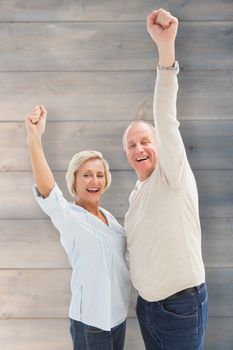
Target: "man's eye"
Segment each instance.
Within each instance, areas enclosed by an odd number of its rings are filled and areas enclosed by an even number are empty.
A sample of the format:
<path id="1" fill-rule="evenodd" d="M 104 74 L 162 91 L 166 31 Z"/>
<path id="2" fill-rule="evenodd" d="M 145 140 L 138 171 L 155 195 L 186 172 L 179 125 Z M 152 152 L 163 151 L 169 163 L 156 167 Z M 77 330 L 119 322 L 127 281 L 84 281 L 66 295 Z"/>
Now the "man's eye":
<path id="1" fill-rule="evenodd" d="M 104 177 L 104 174 L 101 174 L 97 175 L 97 177 L 102 178 Z"/>
<path id="2" fill-rule="evenodd" d="M 144 145 L 148 144 L 150 142 L 147 140 L 145 140 L 141 143 Z"/>
<path id="3" fill-rule="evenodd" d="M 135 144 L 131 144 L 127 147 L 131 149 L 135 147 Z"/>

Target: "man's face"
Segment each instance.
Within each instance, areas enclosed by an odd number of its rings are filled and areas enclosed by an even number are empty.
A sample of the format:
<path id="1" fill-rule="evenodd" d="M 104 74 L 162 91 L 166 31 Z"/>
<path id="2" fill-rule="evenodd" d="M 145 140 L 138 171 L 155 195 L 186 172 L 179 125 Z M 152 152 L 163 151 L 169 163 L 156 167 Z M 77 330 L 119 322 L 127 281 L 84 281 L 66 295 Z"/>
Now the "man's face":
<path id="1" fill-rule="evenodd" d="M 155 136 L 153 131 L 150 126 L 145 123 L 141 122 L 137 122 L 129 127 L 125 135 L 125 149 L 128 161 L 130 165 L 135 171 L 140 181 L 143 181 L 148 178 L 156 167 L 158 157 L 157 154 L 155 140 Z"/>

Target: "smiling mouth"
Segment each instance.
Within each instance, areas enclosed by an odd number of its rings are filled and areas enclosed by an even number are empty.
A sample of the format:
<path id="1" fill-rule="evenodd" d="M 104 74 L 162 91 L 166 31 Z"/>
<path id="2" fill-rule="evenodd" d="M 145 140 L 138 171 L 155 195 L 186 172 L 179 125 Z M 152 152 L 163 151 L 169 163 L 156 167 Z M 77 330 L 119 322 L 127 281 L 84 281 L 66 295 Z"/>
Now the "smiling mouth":
<path id="1" fill-rule="evenodd" d="M 140 157 L 136 158 L 137 163 L 138 162 L 142 162 L 149 159 L 149 157 L 147 156 L 143 157 Z"/>
<path id="2" fill-rule="evenodd" d="M 90 193 L 98 193 L 99 192 L 99 188 L 90 188 L 86 190 Z"/>

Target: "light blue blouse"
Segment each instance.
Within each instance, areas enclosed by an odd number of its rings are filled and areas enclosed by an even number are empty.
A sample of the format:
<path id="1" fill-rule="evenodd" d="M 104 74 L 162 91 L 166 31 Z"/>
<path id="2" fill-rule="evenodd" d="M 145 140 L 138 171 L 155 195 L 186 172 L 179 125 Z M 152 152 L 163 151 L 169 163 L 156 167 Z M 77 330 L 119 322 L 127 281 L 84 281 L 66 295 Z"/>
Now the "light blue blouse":
<path id="1" fill-rule="evenodd" d="M 129 302 L 130 284 L 129 272 L 126 260 L 126 239 L 124 229 L 118 222 L 111 213 L 100 207 L 108 222 L 108 226 L 95 216 L 83 208 L 73 203 L 69 203 L 64 197 L 56 183 L 55 186 L 47 198 L 43 198 L 34 184 L 33 191 L 36 199 L 42 209 L 51 219 L 54 225 L 60 233 L 60 240 L 68 256 L 72 268 L 71 289 L 72 295 L 69 313 L 70 318 L 101 329 L 109 331 L 113 327 L 123 322 L 127 316 Z"/>

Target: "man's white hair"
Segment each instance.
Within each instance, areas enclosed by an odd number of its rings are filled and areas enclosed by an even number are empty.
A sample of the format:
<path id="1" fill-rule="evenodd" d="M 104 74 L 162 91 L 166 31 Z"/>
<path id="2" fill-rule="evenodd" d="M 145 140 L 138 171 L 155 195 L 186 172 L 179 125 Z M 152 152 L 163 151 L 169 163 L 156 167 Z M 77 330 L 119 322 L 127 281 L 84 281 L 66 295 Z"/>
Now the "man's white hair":
<path id="1" fill-rule="evenodd" d="M 154 125 L 149 122 L 145 120 L 140 119 L 138 120 L 134 120 L 131 122 L 130 123 L 125 130 L 122 137 L 122 141 L 124 150 L 126 149 L 126 136 L 129 129 L 135 124 L 139 123 L 143 123 L 149 126 L 153 132 L 156 137 L 156 129 Z"/>

